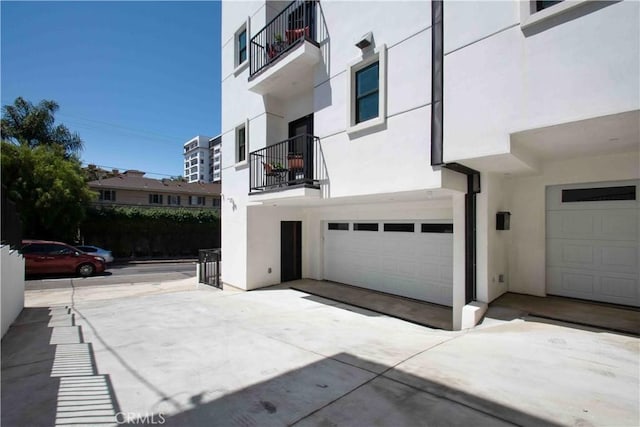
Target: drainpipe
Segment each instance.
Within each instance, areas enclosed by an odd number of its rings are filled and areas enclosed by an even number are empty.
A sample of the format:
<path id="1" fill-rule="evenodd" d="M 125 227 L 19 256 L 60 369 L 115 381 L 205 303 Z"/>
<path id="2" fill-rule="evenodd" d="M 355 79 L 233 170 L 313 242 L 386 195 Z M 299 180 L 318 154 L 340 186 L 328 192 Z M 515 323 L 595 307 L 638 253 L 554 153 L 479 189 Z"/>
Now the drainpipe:
<path id="1" fill-rule="evenodd" d="M 444 63 L 443 0 L 432 0 L 431 4 L 432 12 L 432 70 L 431 135 L 431 166 L 439 166 L 466 175 L 467 179 L 467 192 L 465 196 L 465 305 L 476 299 L 476 243 L 477 239 L 476 226 L 476 194 L 480 192 L 480 175 L 478 171 L 457 163 L 444 163 L 443 158 L 443 81 Z"/>

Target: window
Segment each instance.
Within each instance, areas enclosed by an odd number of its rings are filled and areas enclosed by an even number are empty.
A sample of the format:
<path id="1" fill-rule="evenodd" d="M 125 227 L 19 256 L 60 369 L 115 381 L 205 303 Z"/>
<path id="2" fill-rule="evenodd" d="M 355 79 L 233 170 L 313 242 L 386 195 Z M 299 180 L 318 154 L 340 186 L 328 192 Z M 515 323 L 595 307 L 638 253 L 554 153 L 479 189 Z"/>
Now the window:
<path id="1" fill-rule="evenodd" d="M 620 186 L 618 187 L 586 188 L 582 189 L 572 189 L 562 190 L 562 202 L 586 202 L 607 201 L 630 200 L 636 200 L 636 186 Z"/>
<path id="2" fill-rule="evenodd" d="M 328 229 L 331 230 L 337 230 L 348 231 L 349 229 L 349 223 L 328 223 Z"/>
<path id="3" fill-rule="evenodd" d="M 219 198 L 215 198 L 215 196 L 212 200 L 212 206 L 215 208 L 220 208 L 221 206 L 221 200 Z"/>
<path id="4" fill-rule="evenodd" d="M 102 201 L 111 201 L 115 202 L 116 200 L 116 194 L 115 190 L 99 190 L 99 200 Z"/>
<path id="5" fill-rule="evenodd" d="M 379 227 L 378 223 L 354 223 L 354 230 L 357 231 L 376 231 L 376 233 L 379 229 Z"/>
<path id="6" fill-rule="evenodd" d="M 547 8 L 559 3 L 564 0 L 536 0 L 535 3 L 535 7 L 536 11 L 540 11 Z"/>
<path id="7" fill-rule="evenodd" d="M 422 223 L 421 226 L 421 233 L 453 233 L 453 224 L 431 223 Z"/>
<path id="8" fill-rule="evenodd" d="M 235 140 L 236 152 L 235 156 L 236 160 L 236 164 L 246 163 L 247 159 L 248 147 L 248 137 L 247 133 L 248 125 L 248 119 L 246 122 L 236 127 L 235 134 Z"/>
<path id="9" fill-rule="evenodd" d="M 248 57 L 249 35 L 250 21 L 248 17 L 247 19 L 237 30 L 234 35 L 234 75 L 237 76 L 241 71 L 245 69 L 248 64 Z"/>
<path id="10" fill-rule="evenodd" d="M 238 36 L 238 53 L 237 64 L 241 64 L 246 61 L 247 57 L 247 46 L 246 39 L 247 37 L 246 30 L 245 28 Z"/>
<path id="11" fill-rule="evenodd" d="M 205 204 L 205 197 L 203 196 L 190 196 L 189 199 L 189 205 L 196 206 L 204 206 Z"/>
<path id="12" fill-rule="evenodd" d="M 163 204 L 163 195 L 159 194 L 149 194 L 149 204 Z"/>
<path id="13" fill-rule="evenodd" d="M 369 120 L 378 116 L 379 104 L 379 62 L 376 62 L 356 72 L 356 87 L 355 91 L 356 105 L 356 123 L 360 123 L 364 121 Z"/>
<path id="14" fill-rule="evenodd" d="M 414 224 L 412 223 L 385 223 L 384 226 L 384 231 L 387 232 L 414 232 Z"/>
<path id="15" fill-rule="evenodd" d="M 347 105 L 348 122 L 347 133 L 350 135 L 382 125 L 386 122 L 386 45 L 382 45 L 364 59 L 359 58 L 348 65 L 349 74 L 348 85 L 349 101 Z"/>
<path id="16" fill-rule="evenodd" d="M 180 196 L 172 195 L 168 195 L 167 198 L 167 204 L 170 205 L 180 205 L 181 203 Z"/>

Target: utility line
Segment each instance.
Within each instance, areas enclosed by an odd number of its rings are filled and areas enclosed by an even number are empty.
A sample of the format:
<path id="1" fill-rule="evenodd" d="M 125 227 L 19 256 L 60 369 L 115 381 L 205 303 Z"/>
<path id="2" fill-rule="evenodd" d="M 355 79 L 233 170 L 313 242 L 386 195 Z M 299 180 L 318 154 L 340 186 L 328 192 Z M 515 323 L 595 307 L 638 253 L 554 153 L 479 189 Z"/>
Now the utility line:
<path id="1" fill-rule="evenodd" d="M 92 119 L 87 118 L 58 112 L 56 115 L 70 118 L 76 120 L 83 120 L 88 122 L 92 122 L 100 125 L 110 127 L 117 128 L 131 132 L 147 135 L 151 135 L 155 138 L 159 138 L 164 139 L 168 141 L 174 142 L 183 140 L 182 138 L 171 136 L 169 136 L 152 131 L 141 129 L 134 128 L 113 123 Z M 91 126 L 86 124 L 78 123 L 78 125 Z"/>

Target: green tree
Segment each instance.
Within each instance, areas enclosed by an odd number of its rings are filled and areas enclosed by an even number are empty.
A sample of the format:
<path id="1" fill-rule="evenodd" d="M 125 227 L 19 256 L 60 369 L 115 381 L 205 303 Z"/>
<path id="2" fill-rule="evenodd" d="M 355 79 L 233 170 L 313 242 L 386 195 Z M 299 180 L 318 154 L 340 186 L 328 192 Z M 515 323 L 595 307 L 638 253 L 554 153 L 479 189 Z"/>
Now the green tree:
<path id="1" fill-rule="evenodd" d="M 43 145 L 32 148 L 28 145 L 17 145 L 2 141 L 0 154 L 2 184 L 6 187 L 9 198 L 15 201 L 23 223 L 23 235 L 27 238 L 42 238 L 71 241 L 76 234 L 79 224 L 85 216 L 87 205 L 97 196 L 88 187 L 85 182 L 80 163 L 76 157 L 66 158 L 63 147 Z"/>
<path id="2" fill-rule="evenodd" d="M 70 132 L 68 128 L 61 124 L 55 126 L 55 113 L 59 108 L 58 104 L 51 100 L 43 100 L 36 106 L 19 96 L 12 105 L 5 105 L 2 109 L 2 115 L 0 133 L 2 139 L 32 148 L 44 145 L 51 146 L 60 146 L 64 151 L 66 157 L 79 154 L 83 147 L 83 142 L 78 134 Z"/>

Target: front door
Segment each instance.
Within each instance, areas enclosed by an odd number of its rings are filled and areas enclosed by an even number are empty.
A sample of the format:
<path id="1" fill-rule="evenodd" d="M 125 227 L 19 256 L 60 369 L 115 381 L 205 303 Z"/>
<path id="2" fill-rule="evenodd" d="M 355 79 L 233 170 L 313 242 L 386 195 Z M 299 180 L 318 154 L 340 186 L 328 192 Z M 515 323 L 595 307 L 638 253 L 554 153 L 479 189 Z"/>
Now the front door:
<path id="1" fill-rule="evenodd" d="M 301 266 L 301 221 L 281 221 L 281 282 L 302 279 Z"/>
<path id="2" fill-rule="evenodd" d="M 305 179 L 313 180 L 313 122 L 313 114 L 311 114 L 290 122 L 288 131 L 289 141 L 288 153 L 289 165 L 289 182 L 293 181 Z"/>

